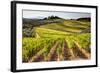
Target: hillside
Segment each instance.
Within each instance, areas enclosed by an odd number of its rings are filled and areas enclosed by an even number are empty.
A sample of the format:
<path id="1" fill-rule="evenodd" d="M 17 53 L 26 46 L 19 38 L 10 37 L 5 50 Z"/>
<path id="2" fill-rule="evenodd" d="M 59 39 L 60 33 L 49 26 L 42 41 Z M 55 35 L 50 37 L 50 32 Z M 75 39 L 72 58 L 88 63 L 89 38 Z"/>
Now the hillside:
<path id="1" fill-rule="evenodd" d="M 47 20 L 47 18 L 41 19 L 23 19 L 23 36 L 31 36 L 29 35 L 33 36 L 35 36 L 31 34 L 35 34 L 31 32 L 33 32 L 33 27 L 35 30 L 35 27 L 47 28 L 50 29 L 62 31 L 66 32 L 75 33 L 85 33 L 90 32 L 90 29 L 91 25 L 90 21 L 84 21 L 85 19 L 84 17 L 82 22 L 82 18 L 81 18 L 77 20 L 72 19 L 74 20 L 63 19 L 58 17 L 51 17 L 50 19 L 50 16 Z"/>
<path id="2" fill-rule="evenodd" d="M 45 25 L 41 25 L 40 27 L 51 29 L 63 31 L 73 33 L 79 33 L 89 28 L 90 28 L 90 22 L 85 22 L 73 20 L 66 20 L 58 19 L 59 23 L 49 23 Z M 57 19 L 56 20 L 57 22 Z"/>

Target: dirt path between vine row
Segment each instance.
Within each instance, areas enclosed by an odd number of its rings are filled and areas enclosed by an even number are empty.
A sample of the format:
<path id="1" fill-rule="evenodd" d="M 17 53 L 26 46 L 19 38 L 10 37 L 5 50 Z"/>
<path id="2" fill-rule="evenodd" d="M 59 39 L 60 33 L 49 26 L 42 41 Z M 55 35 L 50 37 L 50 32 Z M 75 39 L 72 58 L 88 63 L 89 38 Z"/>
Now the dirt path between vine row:
<path id="1" fill-rule="evenodd" d="M 86 59 L 90 59 L 91 58 L 91 54 L 89 52 L 82 48 L 81 47 L 77 42 L 73 42 L 75 43 L 75 47 L 77 55 L 78 56 L 81 58 Z"/>
<path id="2" fill-rule="evenodd" d="M 57 61 L 57 48 L 59 44 L 58 40 L 53 47 L 51 49 L 48 55 L 48 61 Z"/>
<path id="3" fill-rule="evenodd" d="M 44 49 L 43 49 L 39 51 L 36 55 L 31 58 L 28 62 L 37 62 L 44 61 L 44 56 L 43 55 Z"/>
<path id="4" fill-rule="evenodd" d="M 71 60 L 75 58 L 73 53 L 72 49 L 70 49 L 66 40 L 65 40 L 63 45 L 62 52 L 63 52 L 64 60 Z"/>

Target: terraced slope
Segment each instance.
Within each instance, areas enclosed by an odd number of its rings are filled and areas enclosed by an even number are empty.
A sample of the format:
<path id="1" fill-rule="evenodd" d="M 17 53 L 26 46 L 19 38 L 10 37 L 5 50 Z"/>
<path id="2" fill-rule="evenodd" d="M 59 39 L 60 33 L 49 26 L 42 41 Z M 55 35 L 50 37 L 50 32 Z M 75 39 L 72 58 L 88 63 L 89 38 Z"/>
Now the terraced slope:
<path id="1" fill-rule="evenodd" d="M 59 20 L 59 23 L 49 23 L 45 25 L 41 25 L 40 27 L 46 28 L 50 29 L 63 31 L 73 33 L 77 33 L 82 32 L 82 31 L 90 28 L 90 22 L 84 22 L 72 20 Z"/>

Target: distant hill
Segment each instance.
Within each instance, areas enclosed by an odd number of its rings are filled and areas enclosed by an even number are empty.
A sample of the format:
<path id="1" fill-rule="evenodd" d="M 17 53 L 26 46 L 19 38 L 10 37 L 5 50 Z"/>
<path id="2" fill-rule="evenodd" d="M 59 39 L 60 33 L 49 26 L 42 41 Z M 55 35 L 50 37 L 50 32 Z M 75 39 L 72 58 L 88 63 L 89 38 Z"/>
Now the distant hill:
<path id="1" fill-rule="evenodd" d="M 91 18 L 79 18 L 76 20 L 81 21 L 91 21 Z"/>
<path id="2" fill-rule="evenodd" d="M 38 19 L 34 18 L 36 19 L 29 18 L 31 19 L 27 18 L 23 18 L 23 24 L 33 24 L 33 22 L 37 22 L 41 20 L 43 19 Z"/>
<path id="3" fill-rule="evenodd" d="M 39 26 L 44 25 L 50 23 L 50 24 L 53 23 L 58 23 L 62 22 L 58 20 L 63 18 L 61 18 L 56 16 L 50 16 L 42 19 L 36 18 L 23 18 L 23 25 L 30 24 L 35 27 L 35 26 Z"/>

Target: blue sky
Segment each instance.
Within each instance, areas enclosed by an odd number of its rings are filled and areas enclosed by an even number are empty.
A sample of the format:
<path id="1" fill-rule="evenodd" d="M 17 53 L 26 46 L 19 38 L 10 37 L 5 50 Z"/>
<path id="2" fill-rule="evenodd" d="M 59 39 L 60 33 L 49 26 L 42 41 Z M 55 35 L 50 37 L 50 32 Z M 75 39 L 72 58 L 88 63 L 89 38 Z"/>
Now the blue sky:
<path id="1" fill-rule="evenodd" d="M 89 13 L 84 13 L 80 12 L 82 13 L 72 12 L 57 12 L 51 11 L 53 12 L 49 11 L 37 11 L 27 10 L 23 10 L 23 18 L 41 18 L 39 19 L 53 15 L 54 16 L 58 16 L 65 19 L 74 19 L 87 17 L 91 17 L 91 14 Z"/>

